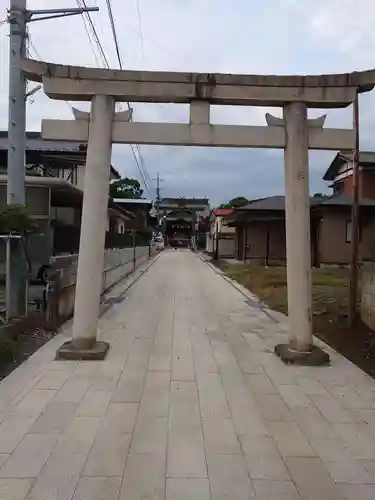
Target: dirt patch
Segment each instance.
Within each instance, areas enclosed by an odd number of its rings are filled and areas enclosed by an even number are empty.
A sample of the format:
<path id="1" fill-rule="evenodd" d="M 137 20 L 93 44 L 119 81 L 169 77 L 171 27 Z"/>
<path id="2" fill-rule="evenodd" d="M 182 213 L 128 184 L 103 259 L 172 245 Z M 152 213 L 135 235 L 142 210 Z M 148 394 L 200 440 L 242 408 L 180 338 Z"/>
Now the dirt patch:
<path id="1" fill-rule="evenodd" d="M 46 325 L 43 314 L 36 312 L 22 318 L 18 318 L 0 328 L 0 380 L 4 378 L 8 375 L 24 361 L 33 354 L 43 345 L 55 335 L 55 332 L 50 330 Z"/>
<path id="2" fill-rule="evenodd" d="M 313 270 L 312 274 L 313 282 L 312 287 L 313 309 L 313 328 L 314 334 L 374 378 L 375 378 L 375 332 L 369 328 L 358 319 L 352 328 L 348 328 L 347 323 L 348 298 L 349 294 L 349 271 L 345 268 L 322 268 Z M 255 264 L 230 264 L 221 261 L 218 266 L 229 276 L 240 283 L 256 295 L 271 308 L 281 312 L 287 314 L 287 283 L 285 267 L 265 267 Z"/>

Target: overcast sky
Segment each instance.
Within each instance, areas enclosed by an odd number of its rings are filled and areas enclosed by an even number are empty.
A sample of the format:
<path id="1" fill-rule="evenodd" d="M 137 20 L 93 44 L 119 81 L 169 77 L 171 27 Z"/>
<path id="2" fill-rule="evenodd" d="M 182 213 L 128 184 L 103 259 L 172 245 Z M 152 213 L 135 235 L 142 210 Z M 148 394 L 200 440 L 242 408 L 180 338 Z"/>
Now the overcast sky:
<path id="1" fill-rule="evenodd" d="M 375 15 L 374 0 L 193 0 L 139 0 L 141 25 L 137 13 L 137 0 L 112 0 L 124 68 L 158 70 L 263 74 L 307 74 L 361 70 L 375 67 Z M 160 171 L 164 196 L 208 196 L 213 204 L 224 202 L 235 196 L 259 197 L 283 193 L 283 152 L 270 150 L 219 149 L 142 146 L 141 150 L 151 179 Z M 30 24 L 32 57 L 67 64 L 93 66 L 97 65 L 81 16 Z M 40 91 L 27 106 L 28 130 L 40 130 L 41 118 L 71 118 L 70 104 L 50 100 Z M 270 109 L 254 108 L 221 107 L 213 110 L 212 119 L 217 123 L 265 125 L 264 113 Z M 185 121 L 189 112 L 185 106 L 161 105 L 135 105 L 135 119 L 153 121 Z M 8 25 L 0 27 L 0 129 L 7 129 L 8 65 Z M 109 24 L 105 0 L 86 0 L 89 6 L 99 5 L 101 13 L 93 13 L 92 17 L 111 65 L 117 68 L 117 61 Z M 361 96 L 361 149 L 375 149 L 375 140 L 372 136 L 375 123 L 375 92 Z M 328 190 L 321 178 L 335 153 L 314 151 L 310 156 L 310 183 L 312 192 Z M 112 162 L 123 175 L 140 178 L 129 146 L 114 146 Z M 353 110 L 349 109 L 329 111 L 326 126 L 350 127 Z M 76 0 L 28 0 L 28 9 L 77 6 Z M 5 18 L 9 0 L 0 0 L 0 21 Z M 277 115 L 281 110 L 271 110 Z"/>

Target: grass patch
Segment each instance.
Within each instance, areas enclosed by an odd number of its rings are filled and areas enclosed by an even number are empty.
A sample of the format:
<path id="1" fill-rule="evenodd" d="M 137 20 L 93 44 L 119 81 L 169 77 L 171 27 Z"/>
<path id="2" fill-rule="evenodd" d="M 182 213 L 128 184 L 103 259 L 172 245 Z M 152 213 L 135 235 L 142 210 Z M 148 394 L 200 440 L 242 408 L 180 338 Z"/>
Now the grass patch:
<path id="1" fill-rule="evenodd" d="M 249 264 L 229 264 L 224 262 L 219 265 L 226 273 L 230 277 L 238 282 L 255 294 L 270 307 L 286 314 L 287 312 L 287 276 L 285 267 L 265 267 L 255 263 Z M 312 285 L 313 315 L 320 316 L 326 314 L 345 315 L 348 303 L 349 270 L 344 268 L 318 268 L 312 270 Z"/>

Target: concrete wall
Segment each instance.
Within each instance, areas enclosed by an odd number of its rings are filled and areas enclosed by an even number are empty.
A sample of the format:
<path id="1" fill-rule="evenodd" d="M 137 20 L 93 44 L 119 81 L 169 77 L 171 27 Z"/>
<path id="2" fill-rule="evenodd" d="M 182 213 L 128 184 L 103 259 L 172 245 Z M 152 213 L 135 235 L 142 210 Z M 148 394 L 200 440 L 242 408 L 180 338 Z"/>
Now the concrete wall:
<path id="1" fill-rule="evenodd" d="M 361 285 L 361 297 L 360 312 L 361 318 L 364 323 L 371 328 L 375 330 L 375 262 L 364 262 L 362 266 Z"/>
<path id="2" fill-rule="evenodd" d="M 102 294 L 103 294 L 133 271 L 134 269 L 147 261 L 149 257 L 149 246 L 132 248 L 116 249 L 106 250 L 105 255 L 102 282 Z M 51 300 L 55 301 L 56 314 L 62 319 L 66 319 L 72 316 L 74 311 L 75 289 L 77 273 L 78 255 L 70 255 L 68 256 L 56 256 L 51 259 L 51 264 L 56 270 L 58 277 L 58 286 L 55 294 L 50 293 Z"/>

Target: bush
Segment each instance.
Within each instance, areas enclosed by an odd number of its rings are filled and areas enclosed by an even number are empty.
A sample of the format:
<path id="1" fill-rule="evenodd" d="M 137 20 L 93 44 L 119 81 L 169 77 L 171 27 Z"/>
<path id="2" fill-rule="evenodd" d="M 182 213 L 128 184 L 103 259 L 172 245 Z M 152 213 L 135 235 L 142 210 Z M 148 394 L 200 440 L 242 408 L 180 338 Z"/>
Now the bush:
<path id="1" fill-rule="evenodd" d="M 17 352 L 17 343 L 6 335 L 4 332 L 0 331 L 0 366 L 10 363 L 15 360 Z"/>
<path id="2" fill-rule="evenodd" d="M 25 207 L 21 205 L 9 205 L 4 209 L 0 213 L 0 232 L 5 233 L 21 233 L 32 230 L 35 226 L 32 219 L 29 216 Z"/>

